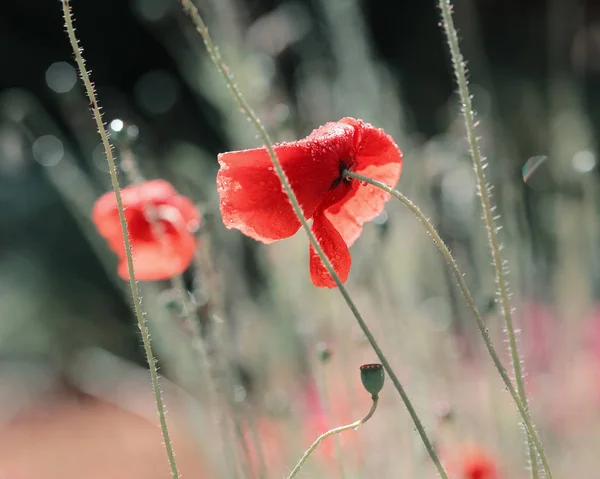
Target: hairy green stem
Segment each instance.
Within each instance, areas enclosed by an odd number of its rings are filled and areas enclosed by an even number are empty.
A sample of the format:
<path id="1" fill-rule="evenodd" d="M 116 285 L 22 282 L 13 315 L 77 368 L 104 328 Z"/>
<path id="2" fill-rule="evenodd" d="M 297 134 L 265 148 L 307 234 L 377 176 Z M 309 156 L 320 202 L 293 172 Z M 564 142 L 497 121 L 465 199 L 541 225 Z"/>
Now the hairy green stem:
<path id="1" fill-rule="evenodd" d="M 121 228 L 123 236 L 129 275 L 129 281 L 135 313 L 140 331 L 148 365 L 162 434 L 169 464 L 172 479 L 178 479 L 179 475 L 174 453 L 167 425 L 165 409 L 163 402 L 156 363 L 151 346 L 149 333 L 141 306 L 141 301 L 135 277 L 131 247 L 123 205 L 118 180 L 117 172 L 111 147 L 91 81 L 89 77 L 73 25 L 69 0 L 62 0 L 62 6 L 65 23 L 69 39 L 87 95 L 92 106 L 92 110 L 107 158 L 112 185 L 116 200 Z"/>
<path id="2" fill-rule="evenodd" d="M 366 416 L 350 424 L 329 430 L 318 437 L 315 441 L 305 452 L 295 467 L 287 477 L 287 479 L 293 479 L 298 473 L 306 461 L 323 440 L 330 436 L 342 433 L 342 432 L 356 429 L 368 421 L 374 414 L 378 404 L 378 396 L 372 396 L 372 406 Z"/>
<path id="3" fill-rule="evenodd" d="M 506 333 L 508 337 L 509 349 L 518 393 L 528 415 L 528 404 L 522 369 L 511 312 L 508 286 L 505 270 L 505 262 L 502 257 L 500 245 L 497 234 L 490 189 L 487 184 L 484 169 L 484 160 L 481 153 L 476 134 L 476 126 L 466 72 L 465 62 L 460 50 L 457 32 L 452 17 L 452 5 L 450 0 L 439 0 L 442 22 L 446 35 L 456 79 L 463 113 L 469 148 L 475 171 L 484 220 L 488 236 L 497 287 L 497 292 L 505 324 Z M 532 479 L 537 479 L 538 475 L 537 460 L 530 433 L 527 438 Z"/>
<path id="4" fill-rule="evenodd" d="M 194 317 L 196 313 L 196 306 L 190 299 L 182 274 L 176 274 L 170 278 L 171 285 L 181 303 L 182 315 L 189 319 L 194 341 L 200 341 L 200 331 Z M 139 168 L 133 153 L 129 148 L 125 147 L 120 149 L 121 163 L 121 169 L 125 174 L 130 183 L 138 186 L 143 184 L 146 180 Z M 154 236 L 158 238 L 162 247 L 167 249 L 168 245 L 165 233 L 165 228 L 160 222 L 158 215 L 157 208 L 149 203 L 144 203 L 144 211 L 146 218 L 150 224 Z"/>
<path id="5" fill-rule="evenodd" d="M 187 319 L 191 334 L 191 342 L 193 350 L 199 357 L 199 366 L 205 374 L 205 379 L 208 386 L 208 400 L 210 405 L 218 408 L 218 413 L 215 417 L 215 421 L 220 430 L 220 438 L 227 451 L 228 435 L 227 427 L 228 417 L 221 407 L 220 394 L 227 394 L 220 385 L 215 355 L 210 353 L 210 340 L 208 331 L 203 334 L 198 323 L 200 311 L 196 304 L 191 300 L 182 274 L 175 274 L 170 278 L 171 288 L 176 292 L 181 308 L 181 316 Z M 122 147 L 121 152 L 121 169 L 125 174 L 129 182 L 134 185 L 142 185 L 146 180 L 138 166 L 133 153 L 128 147 Z M 160 221 L 157 208 L 149 203 L 144 203 L 145 216 L 151 227 L 153 235 L 158 239 L 163 248 L 169 248 L 164 225 Z M 230 477 L 237 474 L 228 457 L 223 457 L 224 470 L 233 471 Z M 244 443 L 240 441 L 240 436 L 237 434 L 238 442 L 240 442 L 240 448 L 244 450 Z M 232 401 L 228 397 L 232 412 L 234 408 Z M 239 457 L 234 453 L 236 461 Z"/>
<path id="6" fill-rule="evenodd" d="M 487 349 L 492 359 L 519 411 L 528 434 L 532 439 L 532 445 L 539 455 L 548 478 L 552 477 L 547 459 L 541 442 L 525 406 L 512 383 L 509 376 L 498 355 L 480 312 L 464 279 L 463 275 L 450 251 L 430 221 L 414 203 L 400 192 L 381 182 L 354 172 L 345 171 L 345 176 L 373 185 L 388 193 L 398 200 L 411 211 L 424 226 L 436 246 L 443 256 L 453 277 L 455 278 L 471 312 L 474 317 Z"/>
<path id="7" fill-rule="evenodd" d="M 399 380 L 352 299 L 312 232 L 288 179 L 273 149 L 273 144 L 266 130 L 257 116 L 244 98 L 234 80 L 231 72 L 224 62 L 217 47 L 214 43 L 202 18 L 191 0 L 180 0 L 184 10 L 190 16 L 208 51 L 214 64 L 222 75 L 228 89 L 242 111 L 253 125 L 266 148 L 273 164 L 274 170 L 278 177 L 295 213 L 307 235 L 310 243 L 329 272 L 352 313 L 402 399 L 428 452 L 440 476 L 444 479 L 449 478 L 418 415 Z"/>

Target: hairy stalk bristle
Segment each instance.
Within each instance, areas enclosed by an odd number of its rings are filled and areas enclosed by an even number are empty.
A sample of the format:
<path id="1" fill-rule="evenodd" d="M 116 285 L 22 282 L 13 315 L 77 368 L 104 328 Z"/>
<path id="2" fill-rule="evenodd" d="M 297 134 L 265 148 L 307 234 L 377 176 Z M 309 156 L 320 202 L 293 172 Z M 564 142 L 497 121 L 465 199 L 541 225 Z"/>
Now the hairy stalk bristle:
<path id="1" fill-rule="evenodd" d="M 489 243 L 495 274 L 497 293 L 509 341 L 509 350 L 518 393 L 521 401 L 525 408 L 525 413 L 529 415 L 528 403 L 524 383 L 522 367 L 511 311 L 508 283 L 504 269 L 504 260 L 501 255 L 502 251 L 498 238 L 494 216 L 495 207 L 492 203 L 492 186 L 487 182 L 484 170 L 487 166 L 486 159 L 481 152 L 479 144 L 480 139 L 476 134 L 476 125 L 475 114 L 472 104 L 472 96 L 469 90 L 467 68 L 459 46 L 458 34 L 452 16 L 453 7 L 450 0 L 439 0 L 443 28 L 445 32 L 456 79 L 470 152 L 475 172 Z M 527 442 L 532 479 L 538 479 L 537 457 L 532 436 L 528 433 Z M 552 476 L 548 464 L 544 462 L 544 469 L 548 478 Z"/>
<path id="2" fill-rule="evenodd" d="M 111 181 L 116 200 L 128 267 L 129 281 L 135 314 L 140 331 L 149 369 L 152 387 L 153 391 L 162 434 L 172 479 L 179 479 L 179 474 L 166 420 L 166 409 L 163 402 L 156 362 L 151 346 L 149 331 L 146 324 L 145 314 L 142 309 L 141 299 L 135 278 L 130 239 L 120 191 L 116 164 L 113 155 L 113 151 L 95 94 L 93 84 L 90 80 L 88 72 L 85 67 L 85 61 L 82 55 L 82 49 L 79 45 L 79 41 L 76 37 L 69 0 L 62 0 L 62 6 L 66 29 L 69 39 L 85 89 L 91 103 L 93 116 L 96 122 L 108 162 Z"/>

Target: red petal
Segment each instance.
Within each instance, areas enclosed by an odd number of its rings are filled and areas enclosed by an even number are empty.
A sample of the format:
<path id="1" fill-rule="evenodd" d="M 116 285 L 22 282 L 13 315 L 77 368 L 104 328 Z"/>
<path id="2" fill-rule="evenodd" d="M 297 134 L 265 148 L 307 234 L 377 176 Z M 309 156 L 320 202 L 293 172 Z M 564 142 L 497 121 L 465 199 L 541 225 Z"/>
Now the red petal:
<path id="1" fill-rule="evenodd" d="M 196 239 L 191 235 L 185 234 L 174 238 L 170 238 L 162 243 L 139 243 L 132 246 L 133 259 L 135 276 L 136 280 L 145 281 L 152 281 L 169 279 L 178 274 L 182 274 L 189 266 L 192 262 L 196 246 Z M 127 263 L 125 257 L 121 255 L 118 269 L 118 273 L 121 278 L 127 280 L 129 276 Z"/>
<path id="2" fill-rule="evenodd" d="M 175 208 L 181 216 L 181 220 L 185 222 L 186 228 L 190 231 L 195 231 L 200 225 L 201 220 L 199 211 L 195 204 L 187 197 L 177 195 L 179 196 L 172 197 L 167 204 Z"/>
<path id="3" fill-rule="evenodd" d="M 191 223 L 199 223 L 200 217 L 198 210 L 188 198 L 179 195 L 172 185 L 166 181 L 158 179 L 147 181 L 139 185 L 129 186 L 121 190 L 121 197 L 125 210 L 126 220 L 130 221 L 128 210 L 136 211 L 149 204 L 156 206 L 166 204 L 171 205 L 178 209 L 186 223 L 191 226 Z M 95 202 L 91 216 L 99 233 L 106 238 L 120 237 L 121 231 L 115 194 L 111 191 L 106 193 Z"/>
<path id="4" fill-rule="evenodd" d="M 367 123 L 350 118 L 345 118 L 340 121 L 353 125 L 356 129 L 355 141 L 356 147 L 356 156 L 352 170 L 356 172 L 380 181 L 392 187 L 399 181 L 402 165 L 402 153 L 392 138 L 381 129 L 377 129 Z M 351 246 L 361 233 L 363 224 L 373 219 L 381 213 L 390 195 L 371 185 L 362 185 L 354 179 L 352 190 L 344 199 L 325 210 L 325 214 L 342 236 L 347 244 Z"/>
<path id="5" fill-rule="evenodd" d="M 324 252 L 332 264 L 334 269 L 343 283 L 347 281 L 352 261 L 351 256 L 347 246 L 340 234 L 325 216 L 319 213 L 314 218 L 312 230 Z M 318 287 L 326 287 L 333 288 L 337 286 L 314 249 L 311 244 L 310 249 L 310 272 L 312 283 Z"/>
<path id="6" fill-rule="evenodd" d="M 226 153 L 219 155 L 220 170 L 217 176 L 217 186 L 220 197 L 220 207 L 224 223 L 227 228 L 236 228 L 248 236 L 266 243 L 292 236 L 301 226 L 293 210 L 274 170 L 267 149 L 263 148 Z M 339 175 L 340 160 L 349 157 L 354 147 L 354 128 L 350 125 L 334 121 L 315 130 L 306 138 L 295 142 L 278 144 L 273 148 L 288 178 L 306 217 L 311 217 Z"/>
<path id="7" fill-rule="evenodd" d="M 171 184 L 166 181 L 160 179 L 147 181 L 140 185 L 127 186 L 121 190 L 121 197 L 124 205 L 131 207 L 140 206 L 148 202 L 153 203 L 164 203 L 169 201 L 169 199 L 177 195 L 177 193 Z M 113 214 L 117 207 L 115 196 L 113 192 L 109 191 L 99 198 L 95 203 L 92 214 L 92 218 L 102 218 L 103 216 Z"/>

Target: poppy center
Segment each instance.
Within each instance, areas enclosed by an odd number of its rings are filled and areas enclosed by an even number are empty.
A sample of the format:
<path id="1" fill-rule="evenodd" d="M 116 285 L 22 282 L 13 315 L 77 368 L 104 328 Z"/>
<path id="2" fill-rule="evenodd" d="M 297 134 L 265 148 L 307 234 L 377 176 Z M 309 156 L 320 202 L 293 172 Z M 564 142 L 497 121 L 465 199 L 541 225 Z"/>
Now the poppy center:
<path id="1" fill-rule="evenodd" d="M 154 243 L 160 241 L 156 237 L 156 233 L 159 232 L 169 237 L 175 236 L 176 231 L 172 224 L 168 221 L 158 219 L 156 225 L 151 224 L 144 211 L 140 210 L 136 210 L 135 213 L 128 218 L 129 231 L 131 235 L 132 242 L 143 243 Z"/>
<path id="2" fill-rule="evenodd" d="M 322 210 L 326 209 L 331 206 L 337 203 L 347 196 L 355 187 L 355 183 L 350 179 L 345 177 L 344 172 L 351 169 L 353 165 L 353 160 L 340 160 L 338 168 L 338 175 L 330 185 L 329 189 L 319 207 Z"/>
<path id="3" fill-rule="evenodd" d="M 338 167 L 338 176 L 332 183 L 329 189 L 330 191 L 338 187 L 342 183 L 349 185 L 351 184 L 351 179 L 345 177 L 344 172 L 352 167 L 353 162 L 350 160 L 340 160 Z"/>

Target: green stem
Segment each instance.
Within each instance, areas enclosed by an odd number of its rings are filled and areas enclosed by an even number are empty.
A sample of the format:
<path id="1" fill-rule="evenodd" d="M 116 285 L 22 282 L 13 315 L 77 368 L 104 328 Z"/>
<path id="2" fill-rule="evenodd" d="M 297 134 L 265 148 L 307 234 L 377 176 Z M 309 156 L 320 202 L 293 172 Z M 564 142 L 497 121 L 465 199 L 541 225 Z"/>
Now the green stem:
<path id="1" fill-rule="evenodd" d="M 118 181 L 117 172 L 111 146 L 108 139 L 92 84 L 90 80 L 74 29 L 69 2 L 69 0 L 62 0 L 62 6 L 65 23 L 69 39 L 85 89 L 91 103 L 93 113 L 107 158 L 112 185 L 116 200 L 121 228 L 123 236 L 129 275 L 129 281 L 135 314 L 140 331 L 148 365 L 162 434 L 169 464 L 172 478 L 178 479 L 179 475 L 170 437 L 168 430 L 156 363 L 151 347 L 149 333 L 142 310 L 140 297 L 135 278 L 131 248 L 126 219 Z"/>
<path id="2" fill-rule="evenodd" d="M 218 409 L 218 413 L 215 417 L 215 422 L 220 429 L 221 440 L 226 447 L 228 443 L 227 438 L 229 434 L 227 430 L 228 418 L 226 413 L 221 407 L 221 402 L 219 398 L 222 394 L 228 394 L 218 385 L 220 384 L 215 355 L 210 353 L 210 339 L 207 334 L 203 335 L 200 328 L 198 314 L 200 313 L 197 306 L 190 298 L 184 279 L 180 273 L 170 277 L 171 289 L 176 292 L 181 308 L 181 316 L 187 318 L 191 334 L 191 342 L 194 353 L 199 355 L 199 366 L 205 374 L 209 404 Z M 129 182 L 134 185 L 142 185 L 146 180 L 138 166 L 133 152 L 124 146 L 121 150 L 121 169 L 125 174 Z M 144 203 L 145 217 L 150 224 L 153 234 L 159 241 L 163 248 L 169 248 L 164 225 L 159 221 L 157 208 L 149 203 Z M 229 476 L 235 476 L 237 472 L 229 459 L 223 456 L 224 470 L 234 471 Z M 234 407 L 229 399 L 230 406 L 233 414 Z M 240 448 L 244 450 L 244 444 L 240 442 Z M 234 451 L 235 458 L 237 463 L 237 455 Z M 238 442 L 241 437 L 237 434 Z"/>
<path id="3" fill-rule="evenodd" d="M 170 282 L 173 289 L 176 293 L 182 308 L 182 315 L 189 319 L 193 337 L 193 341 L 200 341 L 201 336 L 196 322 L 194 317 L 196 313 L 196 307 L 190 300 L 182 274 L 177 274 L 171 277 Z M 128 147 L 124 147 L 120 149 L 121 159 L 121 170 L 125 173 L 126 177 L 131 184 L 138 186 L 142 185 L 146 180 L 142 174 L 138 166 L 134 155 Z M 154 236 L 159 239 L 160 244 L 164 248 L 169 247 L 167 239 L 164 225 L 159 221 L 156 207 L 147 202 L 143 205 L 146 218 L 150 224 Z"/>
<path id="4" fill-rule="evenodd" d="M 400 192 L 377 180 L 349 171 L 345 171 L 345 176 L 375 186 L 388 193 L 398 200 L 411 211 L 424 226 L 434 243 L 445 259 L 451 273 L 457 282 L 471 312 L 475 319 L 488 351 L 493 361 L 517 407 L 524 423 L 527 433 L 532 439 L 532 444 L 540 457 L 548 478 L 552 478 L 549 466 L 543 447 L 526 408 L 514 387 L 507 372 L 498 355 L 480 312 L 464 280 L 463 275 L 450 251 L 429 220 L 414 203 Z"/>
<path id="5" fill-rule="evenodd" d="M 378 396 L 372 396 L 372 406 L 366 416 L 350 424 L 329 430 L 318 437 L 312 445 L 308 448 L 292 471 L 287 477 L 287 479 L 293 479 L 298 473 L 309 457 L 320 444 L 325 439 L 330 436 L 342 433 L 342 432 L 356 429 L 368 421 L 373 416 L 378 404 Z"/>
<path id="6" fill-rule="evenodd" d="M 241 110 L 253 125 L 266 148 L 273 164 L 274 170 L 278 177 L 295 213 L 307 235 L 310 243 L 332 277 L 348 306 L 402 399 L 429 454 L 440 476 L 444 479 L 448 479 L 448 476 L 420 419 L 399 380 L 343 284 L 312 232 L 288 179 L 273 149 L 273 144 L 266 130 L 257 116 L 244 98 L 234 80 L 231 72 L 224 62 L 217 47 L 214 43 L 202 18 L 191 0 L 180 0 L 184 10 L 191 18 L 198 32 L 202 37 L 206 48 L 213 62 L 223 77 L 228 89 Z"/>
<path id="7" fill-rule="evenodd" d="M 511 312 L 508 286 L 505 269 L 506 264 L 502 257 L 500 246 L 497 235 L 497 229 L 493 212 L 495 208 L 492 204 L 491 193 L 486 181 L 484 170 L 484 162 L 478 142 L 473 108 L 467 80 L 465 62 L 460 50 L 457 32 L 452 17 L 452 5 L 450 0 L 439 0 L 442 22 L 446 35 L 456 78 L 470 151 L 475 171 L 480 199 L 483 211 L 483 216 L 487 232 L 494 269 L 498 295 L 507 333 L 511 360 L 519 396 L 528 414 L 528 404 L 522 369 Z M 538 475 L 536 455 L 531 443 L 532 439 L 530 433 L 527 438 L 532 479 L 537 479 Z"/>

